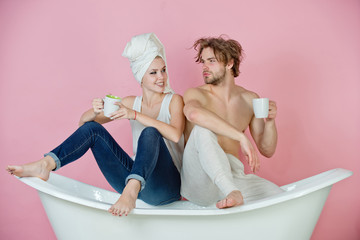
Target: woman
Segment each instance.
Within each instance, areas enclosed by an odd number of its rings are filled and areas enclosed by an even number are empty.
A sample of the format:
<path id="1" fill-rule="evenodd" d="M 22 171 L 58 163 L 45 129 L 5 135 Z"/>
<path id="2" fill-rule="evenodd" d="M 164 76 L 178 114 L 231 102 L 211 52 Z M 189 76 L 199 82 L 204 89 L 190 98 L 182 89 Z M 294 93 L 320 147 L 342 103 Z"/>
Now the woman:
<path id="1" fill-rule="evenodd" d="M 103 110 L 104 104 L 103 100 L 99 98 L 93 100 L 91 109 L 84 113 L 80 120 L 79 127 L 71 136 L 55 149 L 48 153 L 39 161 L 19 166 L 8 166 L 7 171 L 11 174 L 21 177 L 35 176 L 48 181 L 50 172 L 78 159 L 90 148 L 103 174 L 112 187 L 122 195 L 108 211 L 117 216 L 127 215 L 135 206 L 136 199 L 138 198 L 152 205 L 160 205 L 167 204 L 180 199 L 180 176 L 179 172 L 184 145 L 183 132 L 184 128 L 183 101 L 181 96 L 174 94 L 169 85 L 166 67 L 166 59 L 163 45 L 153 33 L 134 36 L 124 50 L 123 55 L 129 59 L 134 77 L 141 85 L 143 94 L 139 97 L 131 96 L 125 97 L 119 105 L 120 109 L 111 114 L 110 118 L 104 116 Z M 133 150 L 135 155 L 132 159 L 116 142 L 101 124 L 117 119 L 129 119 L 131 124 L 133 136 Z"/>

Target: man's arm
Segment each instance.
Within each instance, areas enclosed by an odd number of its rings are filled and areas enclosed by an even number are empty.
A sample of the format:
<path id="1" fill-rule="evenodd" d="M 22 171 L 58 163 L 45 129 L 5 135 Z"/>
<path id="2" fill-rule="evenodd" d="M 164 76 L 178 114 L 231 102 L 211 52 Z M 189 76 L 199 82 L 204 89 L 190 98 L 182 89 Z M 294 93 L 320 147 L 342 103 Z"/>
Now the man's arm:
<path id="1" fill-rule="evenodd" d="M 249 140 L 244 133 L 240 131 L 213 112 L 204 107 L 206 104 L 206 98 L 200 90 L 195 88 L 193 88 L 186 91 L 184 95 L 184 104 L 185 102 L 184 110 L 185 118 L 192 123 L 208 129 L 218 135 L 222 135 L 232 139 L 240 142 L 242 152 L 243 152 L 249 163 L 249 164 L 254 172 L 259 169 L 259 162 L 258 157 L 254 148 Z"/>
<path id="2" fill-rule="evenodd" d="M 277 144 L 277 130 L 275 122 L 277 111 L 277 107 L 275 101 L 269 101 L 269 114 L 268 118 L 264 121 L 263 119 L 257 119 L 254 115 L 250 125 L 250 131 L 253 138 L 261 154 L 266 157 L 270 158 L 275 152 Z"/>
<path id="3" fill-rule="evenodd" d="M 235 127 L 230 124 L 213 112 L 204 107 L 207 103 L 205 97 L 200 90 L 194 88 L 186 91 L 184 95 L 184 102 L 185 104 L 184 109 L 184 113 L 188 121 L 192 123 L 208 129 L 210 130 L 218 135 L 222 135 L 235 140 L 239 141 L 240 135 L 242 135 Z"/>

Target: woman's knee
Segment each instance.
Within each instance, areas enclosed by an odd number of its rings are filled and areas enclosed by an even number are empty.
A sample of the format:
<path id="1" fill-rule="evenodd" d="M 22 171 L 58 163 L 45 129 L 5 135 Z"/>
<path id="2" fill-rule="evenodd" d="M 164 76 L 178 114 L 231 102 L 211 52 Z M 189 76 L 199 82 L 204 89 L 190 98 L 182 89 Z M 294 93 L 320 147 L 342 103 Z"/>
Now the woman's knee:
<path id="1" fill-rule="evenodd" d="M 156 128 L 152 127 L 147 127 L 141 132 L 140 137 L 141 139 L 152 140 L 156 139 L 162 136 L 158 130 Z"/>
<path id="2" fill-rule="evenodd" d="M 181 199 L 180 190 L 180 188 L 178 191 L 174 191 L 170 192 L 166 190 L 153 192 L 152 194 L 142 194 L 139 198 L 148 204 L 155 206 L 165 205 L 177 201 Z"/>
<path id="3" fill-rule="evenodd" d="M 100 124 L 94 121 L 89 121 L 91 122 L 86 122 L 81 126 L 78 128 L 81 129 L 87 130 L 94 129 L 99 129 L 104 127 Z"/>
<path id="4" fill-rule="evenodd" d="M 92 121 L 91 122 L 87 122 L 83 124 L 83 125 L 79 127 L 77 131 L 78 131 L 84 134 L 84 135 L 88 135 L 88 134 L 92 135 L 96 134 L 96 135 L 104 133 L 106 131 L 104 127 L 100 124 L 96 122 Z"/>

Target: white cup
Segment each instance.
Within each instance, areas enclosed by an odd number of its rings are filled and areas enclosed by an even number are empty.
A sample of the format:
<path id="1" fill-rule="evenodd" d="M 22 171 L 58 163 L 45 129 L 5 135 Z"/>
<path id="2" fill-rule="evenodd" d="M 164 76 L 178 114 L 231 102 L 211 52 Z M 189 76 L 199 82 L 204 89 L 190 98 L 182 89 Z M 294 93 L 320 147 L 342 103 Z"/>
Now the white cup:
<path id="1" fill-rule="evenodd" d="M 269 107 L 269 99 L 267 98 L 257 98 L 253 99 L 253 107 L 254 113 L 256 118 L 266 118 L 268 117 Z"/>
<path id="2" fill-rule="evenodd" d="M 114 104 L 117 102 L 121 102 L 121 98 L 116 96 L 110 95 L 105 95 L 107 96 L 103 99 L 104 101 L 104 114 L 106 117 L 110 117 L 111 114 L 119 109 L 119 106 Z"/>

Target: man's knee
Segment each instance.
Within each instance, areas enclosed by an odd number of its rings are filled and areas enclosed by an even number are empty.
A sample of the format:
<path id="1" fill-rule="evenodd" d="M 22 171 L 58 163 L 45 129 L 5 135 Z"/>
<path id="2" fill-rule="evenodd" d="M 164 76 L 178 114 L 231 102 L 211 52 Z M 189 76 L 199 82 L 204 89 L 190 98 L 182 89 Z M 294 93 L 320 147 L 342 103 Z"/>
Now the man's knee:
<path id="1" fill-rule="evenodd" d="M 217 138 L 216 134 L 210 130 L 206 128 L 200 127 L 202 126 L 195 125 L 192 130 L 192 134 L 194 134 L 196 140 L 204 140 L 213 138 Z"/>

